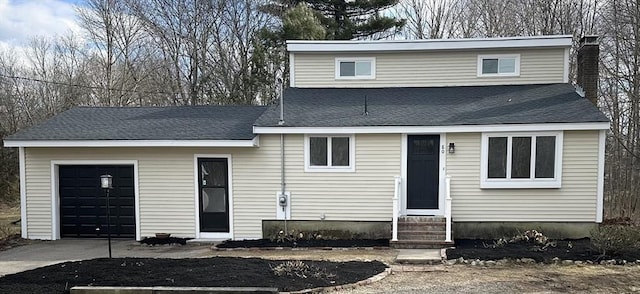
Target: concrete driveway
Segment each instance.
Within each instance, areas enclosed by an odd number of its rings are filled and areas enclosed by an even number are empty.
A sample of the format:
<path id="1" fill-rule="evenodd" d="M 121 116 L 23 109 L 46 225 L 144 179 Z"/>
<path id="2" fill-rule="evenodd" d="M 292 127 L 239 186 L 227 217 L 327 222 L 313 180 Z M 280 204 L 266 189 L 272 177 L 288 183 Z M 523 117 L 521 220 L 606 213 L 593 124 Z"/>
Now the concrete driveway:
<path id="1" fill-rule="evenodd" d="M 107 240 L 99 239 L 63 239 L 65 240 L 45 241 L 13 248 L 5 251 L 0 251 L 0 276 L 19 272 L 61 262 L 97 258 L 104 257 L 108 257 L 108 245 Z M 167 258 L 195 258 L 211 256 L 214 254 L 208 245 L 164 246 L 143 246 L 132 240 L 112 240 L 112 257 L 119 257 Z"/>

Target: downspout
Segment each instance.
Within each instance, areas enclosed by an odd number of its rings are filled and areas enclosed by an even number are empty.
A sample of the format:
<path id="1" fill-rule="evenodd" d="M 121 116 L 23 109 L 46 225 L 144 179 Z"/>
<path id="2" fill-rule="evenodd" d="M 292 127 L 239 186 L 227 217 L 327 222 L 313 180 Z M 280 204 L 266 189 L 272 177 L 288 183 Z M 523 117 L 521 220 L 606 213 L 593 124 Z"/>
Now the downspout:
<path id="1" fill-rule="evenodd" d="M 281 194 L 286 196 L 285 165 L 285 137 L 284 133 L 280 133 L 280 146 L 281 168 Z M 279 127 L 284 125 L 284 110 L 283 79 L 278 79 L 280 107 L 280 118 L 278 123 Z M 283 205 L 282 209 L 284 210 L 284 228 L 285 234 L 288 234 L 287 221 L 288 216 L 287 215 L 287 207 Z M 290 199 L 286 199 L 286 205 L 289 206 Z"/>

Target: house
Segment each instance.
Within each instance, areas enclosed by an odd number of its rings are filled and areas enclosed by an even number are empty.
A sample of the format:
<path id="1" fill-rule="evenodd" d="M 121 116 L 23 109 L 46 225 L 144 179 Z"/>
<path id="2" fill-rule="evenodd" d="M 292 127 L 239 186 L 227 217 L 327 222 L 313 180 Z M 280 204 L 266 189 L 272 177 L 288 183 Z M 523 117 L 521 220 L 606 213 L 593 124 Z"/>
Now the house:
<path id="1" fill-rule="evenodd" d="M 113 235 L 138 239 L 162 232 L 184 237 L 238 239 L 269 237 L 285 225 L 313 230 L 353 231 L 358 236 L 392 238 L 400 246 L 415 247 L 446 244 L 453 230 L 456 237 L 487 237 L 518 229 L 543 228 L 548 234 L 565 237 L 584 237 L 592 226 L 602 221 L 605 136 L 610 121 L 596 108 L 598 48 L 597 37 L 582 37 L 578 61 L 578 86 L 569 83 L 571 36 L 542 36 L 534 37 L 406 41 L 288 41 L 291 84 L 284 94 L 284 103 L 272 106 L 201 106 L 120 108 L 77 107 L 5 139 L 5 147 L 19 147 L 23 237 L 37 239 L 105 236 L 105 193 L 99 187 L 99 175 L 107 173 L 114 177 L 114 189 L 110 191 Z"/>

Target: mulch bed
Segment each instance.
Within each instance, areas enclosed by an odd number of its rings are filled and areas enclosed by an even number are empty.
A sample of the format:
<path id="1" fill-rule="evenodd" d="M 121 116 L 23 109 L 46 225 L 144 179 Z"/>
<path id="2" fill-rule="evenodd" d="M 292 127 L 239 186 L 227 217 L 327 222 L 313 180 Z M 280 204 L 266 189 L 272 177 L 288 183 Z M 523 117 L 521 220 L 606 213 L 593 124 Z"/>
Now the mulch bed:
<path id="1" fill-rule="evenodd" d="M 289 241 L 273 241 L 269 239 L 259 239 L 257 240 L 226 241 L 216 246 L 218 248 L 261 248 L 284 247 L 300 248 L 301 247 L 329 247 L 342 248 L 365 247 L 389 247 L 389 239 L 349 239 L 327 240 L 317 239 Z"/>
<path id="2" fill-rule="evenodd" d="M 165 238 L 149 237 L 150 238 L 145 238 L 139 242 L 143 244 L 150 245 L 186 245 L 187 240 L 190 240 L 190 238 L 185 238 L 169 237 Z"/>
<path id="3" fill-rule="evenodd" d="M 600 252 L 593 248 L 589 239 L 586 238 L 574 240 L 558 240 L 555 247 L 548 247 L 542 252 L 540 247 L 528 242 L 508 243 L 501 247 L 493 248 L 487 247 L 494 244 L 494 240 L 479 240 L 459 239 L 455 240 L 455 249 L 448 249 L 446 253 L 448 259 L 456 259 L 462 257 L 465 259 L 498 260 L 505 258 L 512 259 L 530 258 L 538 262 L 552 262 L 555 257 L 562 260 L 587 261 L 597 262 L 611 259 L 633 261 L 640 260 L 640 251 L 636 250 L 627 250 L 613 256 L 609 255 L 602 256 Z"/>
<path id="4" fill-rule="evenodd" d="M 281 291 L 292 291 L 318 287 L 334 286 L 353 283 L 363 280 L 382 272 L 386 269 L 386 265 L 378 261 L 368 262 L 353 261 L 349 262 L 303 261 L 309 267 L 305 274 L 299 275 L 276 275 L 274 269 L 287 261 L 268 260 L 256 258 L 216 257 L 215 258 L 191 259 L 105 258 L 57 264 L 7 276 L 0 278 L 0 293 L 64 293 L 74 286 L 178 286 L 201 287 L 276 287 Z"/>

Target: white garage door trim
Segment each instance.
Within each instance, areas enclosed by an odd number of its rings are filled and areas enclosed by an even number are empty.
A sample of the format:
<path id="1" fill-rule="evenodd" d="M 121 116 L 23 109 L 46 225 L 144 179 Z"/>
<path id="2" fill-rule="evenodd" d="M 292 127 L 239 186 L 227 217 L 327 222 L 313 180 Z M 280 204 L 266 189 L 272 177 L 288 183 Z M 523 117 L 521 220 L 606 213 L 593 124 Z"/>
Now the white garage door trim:
<path id="1" fill-rule="evenodd" d="M 59 184 L 59 176 L 58 167 L 61 165 L 133 165 L 134 171 L 135 210 L 136 240 L 141 241 L 140 230 L 140 216 L 139 193 L 138 160 L 51 160 L 51 223 L 52 225 L 51 230 L 52 234 L 51 239 L 56 240 L 60 239 L 60 234 L 59 221 L 60 215 L 58 190 Z"/>

